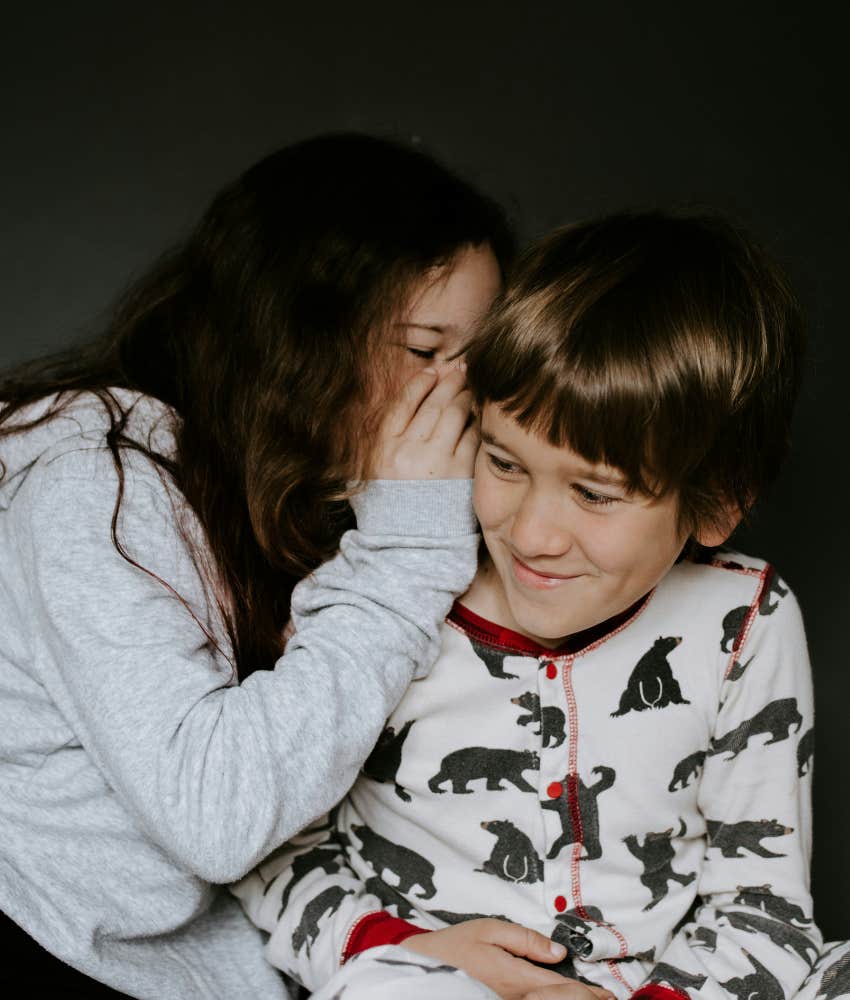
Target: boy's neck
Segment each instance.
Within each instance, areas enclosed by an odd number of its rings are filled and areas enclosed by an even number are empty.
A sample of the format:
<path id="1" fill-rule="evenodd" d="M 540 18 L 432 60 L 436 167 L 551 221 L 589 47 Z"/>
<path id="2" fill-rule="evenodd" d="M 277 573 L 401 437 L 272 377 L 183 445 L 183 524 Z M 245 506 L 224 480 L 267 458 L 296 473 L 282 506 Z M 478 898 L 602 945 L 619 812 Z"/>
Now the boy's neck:
<path id="1" fill-rule="evenodd" d="M 600 622 L 574 633 L 545 640 L 524 632 L 519 628 L 509 612 L 505 611 L 504 594 L 499 576 L 482 545 L 482 551 L 477 572 L 469 589 L 455 602 L 461 613 L 458 618 L 465 618 L 464 612 L 472 612 L 472 618 L 479 620 L 472 623 L 479 627 L 492 626 L 494 635 L 498 632 L 502 639 L 510 633 L 516 636 L 518 652 L 521 646 L 526 651 L 572 653 L 598 641 L 630 619 L 645 602 L 650 594 L 644 594 L 629 606 Z"/>

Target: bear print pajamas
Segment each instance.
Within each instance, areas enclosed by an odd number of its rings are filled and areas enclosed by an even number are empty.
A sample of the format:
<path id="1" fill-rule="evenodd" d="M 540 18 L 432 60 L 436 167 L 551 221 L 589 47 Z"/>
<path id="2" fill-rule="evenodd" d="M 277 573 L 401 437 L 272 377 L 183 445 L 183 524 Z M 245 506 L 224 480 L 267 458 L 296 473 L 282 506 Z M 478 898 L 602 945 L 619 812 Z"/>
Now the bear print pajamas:
<path id="1" fill-rule="evenodd" d="M 394 944 L 416 928 L 437 929 L 482 915 L 501 917 L 533 928 L 566 945 L 567 957 L 552 969 L 609 989 L 615 996 L 705 1000 L 788 1000 L 795 996 L 832 1000 L 848 988 L 848 946 L 833 945 L 823 957 L 809 890 L 813 701 L 806 644 L 797 601 L 768 564 L 736 553 L 720 552 L 709 561 L 680 560 L 646 599 L 604 627 L 579 634 L 553 652 L 456 604 L 444 626 L 441 655 L 428 677 L 414 681 L 392 716 L 355 786 L 334 813 L 273 855 L 233 889 L 256 924 L 270 934 L 266 953 L 271 962 L 322 998 L 447 997 L 495 997 L 484 985 Z"/>

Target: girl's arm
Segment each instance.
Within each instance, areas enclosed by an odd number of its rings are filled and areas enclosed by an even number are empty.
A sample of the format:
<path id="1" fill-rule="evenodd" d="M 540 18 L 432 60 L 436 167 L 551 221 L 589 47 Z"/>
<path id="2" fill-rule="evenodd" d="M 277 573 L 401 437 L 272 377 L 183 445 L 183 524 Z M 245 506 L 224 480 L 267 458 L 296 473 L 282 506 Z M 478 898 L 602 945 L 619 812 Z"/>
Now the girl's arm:
<path id="1" fill-rule="evenodd" d="M 117 486 L 109 455 L 101 450 L 80 450 L 42 459 L 23 482 L 9 516 L 23 574 L 20 613 L 31 642 L 33 675 L 46 689 L 106 781 L 143 831 L 184 868 L 212 882 L 232 882 L 342 798 L 416 669 L 427 670 L 438 653 L 438 629 L 455 595 L 465 590 L 474 572 L 477 542 L 468 481 L 371 482 L 355 500 L 358 528 L 343 538 L 340 554 L 297 586 L 291 605 L 298 633 L 272 671 L 256 671 L 240 686 L 232 686 L 232 669 L 215 651 L 191 614 L 159 580 L 184 596 L 199 619 L 209 617 L 199 572 L 177 528 L 169 495 L 156 476 L 130 464 L 118 528 L 127 550 L 148 572 L 135 568 L 116 551 L 110 533 Z"/>

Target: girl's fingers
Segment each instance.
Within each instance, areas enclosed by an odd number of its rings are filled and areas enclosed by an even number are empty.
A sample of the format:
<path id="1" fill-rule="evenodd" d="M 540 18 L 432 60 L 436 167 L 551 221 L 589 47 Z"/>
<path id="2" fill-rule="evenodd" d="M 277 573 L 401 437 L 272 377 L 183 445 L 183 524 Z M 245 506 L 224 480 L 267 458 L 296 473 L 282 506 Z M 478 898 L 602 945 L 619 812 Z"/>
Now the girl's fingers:
<path id="1" fill-rule="evenodd" d="M 397 397 L 387 408 L 383 426 L 385 433 L 396 436 L 404 432 L 428 395 L 434 387 L 437 379 L 437 370 L 426 368 L 419 372 L 406 382 Z"/>
<path id="2" fill-rule="evenodd" d="M 439 415 L 436 423 L 430 435 L 429 440 L 448 449 L 455 451 L 464 432 L 468 425 L 473 402 L 471 392 L 467 390 L 462 390 L 447 404 Z"/>
<path id="3" fill-rule="evenodd" d="M 472 477 L 477 453 L 480 443 L 480 435 L 477 423 L 473 421 L 467 424 L 455 448 L 455 455 L 462 467 L 467 467 L 469 471 L 467 476 Z"/>
<path id="4" fill-rule="evenodd" d="M 447 407 L 464 391 L 465 379 L 465 371 L 453 371 L 444 376 L 421 403 L 409 422 L 405 434 L 409 439 L 424 441 L 430 438 Z"/>

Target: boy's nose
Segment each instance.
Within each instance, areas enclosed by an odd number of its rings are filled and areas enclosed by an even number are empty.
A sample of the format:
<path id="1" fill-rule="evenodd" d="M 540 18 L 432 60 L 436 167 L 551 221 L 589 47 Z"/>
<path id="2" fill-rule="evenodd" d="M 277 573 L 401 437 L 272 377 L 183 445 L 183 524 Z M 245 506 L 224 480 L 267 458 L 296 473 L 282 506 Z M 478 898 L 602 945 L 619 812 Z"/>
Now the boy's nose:
<path id="1" fill-rule="evenodd" d="M 573 544 L 574 538 L 561 504 L 558 499 L 539 496 L 530 491 L 525 497 L 515 514 L 511 531 L 511 541 L 515 551 L 520 558 L 551 557 L 561 556 L 569 551 Z"/>

